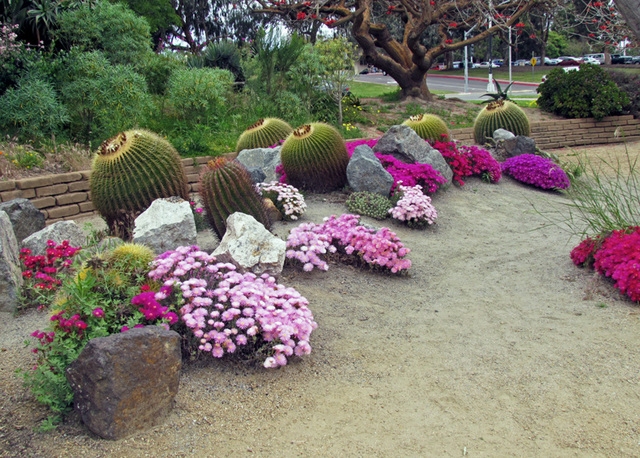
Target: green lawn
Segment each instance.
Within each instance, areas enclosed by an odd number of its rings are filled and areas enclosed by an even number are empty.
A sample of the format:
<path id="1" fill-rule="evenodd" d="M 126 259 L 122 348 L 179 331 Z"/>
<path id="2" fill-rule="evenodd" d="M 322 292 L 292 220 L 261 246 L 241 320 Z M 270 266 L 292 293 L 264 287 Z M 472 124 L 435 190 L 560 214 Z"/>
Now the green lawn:
<path id="1" fill-rule="evenodd" d="M 512 81 L 533 82 L 540 83 L 543 75 L 547 74 L 557 67 L 551 66 L 539 66 L 533 67 L 530 66 L 526 67 L 512 67 Z M 509 81 L 509 71 L 508 67 L 502 67 L 493 69 L 493 79 Z M 439 70 L 441 71 L 431 69 L 429 74 L 434 75 L 440 74 L 447 75 L 464 76 L 464 69 L 460 69 L 447 71 Z M 614 68 L 608 68 L 608 70 L 620 71 L 622 72 L 640 74 L 640 66 L 633 66 L 629 65 L 630 68 L 618 66 Z M 469 69 L 469 77 L 487 78 L 489 69 Z"/>
<path id="2" fill-rule="evenodd" d="M 390 85 L 373 83 L 369 83 L 352 81 L 349 85 L 349 89 L 357 98 L 379 98 L 385 95 L 393 94 L 399 91 L 398 85 Z M 453 92 L 441 91 L 429 91 L 433 94 L 444 94 L 451 93 Z"/>

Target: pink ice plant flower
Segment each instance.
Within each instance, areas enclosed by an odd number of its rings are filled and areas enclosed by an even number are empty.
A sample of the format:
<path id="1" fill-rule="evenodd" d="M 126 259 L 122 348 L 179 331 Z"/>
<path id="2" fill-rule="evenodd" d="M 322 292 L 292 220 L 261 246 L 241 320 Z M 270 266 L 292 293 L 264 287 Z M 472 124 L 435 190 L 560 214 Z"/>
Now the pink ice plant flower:
<path id="1" fill-rule="evenodd" d="M 294 259 L 301 262 L 305 271 L 310 271 L 317 267 L 323 270 L 328 270 L 328 265 L 319 255 L 329 252 L 336 252 L 339 246 L 346 254 L 358 257 L 371 266 L 378 266 L 389 270 L 394 273 L 411 268 L 411 261 L 404 257 L 411 251 L 406 248 L 389 228 L 382 228 L 377 231 L 358 224 L 359 215 L 344 214 L 339 217 L 333 216 L 324 219 L 324 224 L 305 223 L 291 230 L 287 243 L 287 250 L 286 255 L 288 259 Z"/>
<path id="2" fill-rule="evenodd" d="M 287 357 L 307 355 L 312 351 L 309 342 L 312 331 L 317 328 L 307 300 L 294 289 L 278 284 L 272 276 L 265 274 L 258 276 L 249 272 L 241 275 L 233 264 L 217 262 L 215 257 L 202 251 L 195 245 L 164 253 L 153 261 L 150 278 L 172 288 L 177 299 L 181 319 L 199 341 L 198 349 L 219 358 L 229 353 L 234 353 L 238 346 L 266 346 L 270 355 L 265 361 L 264 367 L 279 367 L 287 364 Z M 169 295 L 154 298 L 160 301 L 172 299 Z"/>
<path id="3" fill-rule="evenodd" d="M 282 214 L 284 219 L 288 221 L 292 221 L 296 220 L 303 215 L 307 208 L 304 197 L 296 187 L 283 183 L 273 181 L 266 183 L 258 183 L 256 186 L 259 193 L 264 197 L 271 199 L 276 207 Z"/>
<path id="4" fill-rule="evenodd" d="M 437 218 L 437 211 L 431 202 L 431 198 L 423 193 L 421 185 L 417 185 L 412 187 L 400 185 L 397 192 L 400 192 L 402 196 L 398 201 L 395 207 L 389 210 L 389 213 L 393 218 L 406 223 L 411 227 L 423 227 L 434 224 Z"/>

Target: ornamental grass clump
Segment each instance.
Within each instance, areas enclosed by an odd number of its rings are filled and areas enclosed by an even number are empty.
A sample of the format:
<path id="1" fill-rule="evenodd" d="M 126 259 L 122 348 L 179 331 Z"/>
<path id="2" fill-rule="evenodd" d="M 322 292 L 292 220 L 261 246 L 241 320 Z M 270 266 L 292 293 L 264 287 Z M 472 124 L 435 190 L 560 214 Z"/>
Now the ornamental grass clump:
<path id="1" fill-rule="evenodd" d="M 389 212 L 393 207 L 393 205 L 389 199 L 377 193 L 363 191 L 350 194 L 345 203 L 347 210 L 351 213 L 371 217 L 375 219 L 382 220 L 388 218 Z"/>
<path id="2" fill-rule="evenodd" d="M 550 159 L 532 154 L 523 154 L 508 159 L 501 164 L 502 172 L 507 174 L 519 181 L 528 184 L 544 189 L 560 190 L 569 188 L 570 184 L 570 180 L 564 170 Z"/>
<path id="3" fill-rule="evenodd" d="M 267 369 L 286 365 L 289 357 L 305 355 L 311 353 L 310 336 L 317 325 L 308 306 L 308 301 L 295 290 L 276 283 L 275 279 L 266 273 L 259 277 L 252 273 L 239 274 L 234 264 L 217 262 L 216 258 L 193 245 L 164 253 L 153 262 L 149 278 L 163 286 L 159 291 L 146 299 L 159 305 L 163 303 L 175 304 L 179 308 L 180 320 L 187 330 L 186 338 L 191 349 L 220 358 L 226 354 L 241 353 L 252 356 L 259 355 L 265 358 L 263 364 Z"/>
<path id="4" fill-rule="evenodd" d="M 431 202 L 431 198 L 423 193 L 422 186 L 418 185 L 411 187 L 399 185 L 396 192 L 400 197 L 397 202 L 396 206 L 388 211 L 393 218 L 399 221 L 406 223 L 408 227 L 421 229 L 436 223 L 437 215 L 437 211 Z"/>
<path id="5" fill-rule="evenodd" d="M 262 197 L 270 199 L 282 215 L 284 220 L 289 221 L 293 221 L 298 219 L 303 215 L 307 208 L 303 195 L 299 191 L 296 187 L 283 183 L 274 181 L 266 183 L 258 183 L 257 188 Z"/>
<path id="6" fill-rule="evenodd" d="M 304 271 L 311 271 L 315 268 L 328 271 L 328 264 L 323 258 L 329 253 L 337 253 L 346 255 L 352 260 L 374 268 L 381 268 L 394 274 L 411 268 L 411 261 L 404 257 L 411 251 L 400 242 L 394 232 L 387 228 L 376 230 L 359 225 L 359 216 L 350 214 L 344 214 L 339 217 L 333 216 L 324 219 L 323 224 L 305 223 L 291 230 L 287 242 L 287 258 L 302 263 Z"/>

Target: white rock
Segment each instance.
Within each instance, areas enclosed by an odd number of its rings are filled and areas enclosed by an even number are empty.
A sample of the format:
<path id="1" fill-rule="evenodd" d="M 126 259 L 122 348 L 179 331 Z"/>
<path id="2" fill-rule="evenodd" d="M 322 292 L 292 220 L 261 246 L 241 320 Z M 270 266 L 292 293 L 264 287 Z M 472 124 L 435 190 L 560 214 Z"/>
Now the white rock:
<path id="1" fill-rule="evenodd" d="M 220 244 L 213 253 L 221 262 L 230 262 L 236 265 L 241 273 L 250 271 L 258 275 L 265 273 L 276 276 L 282 272 L 285 259 L 286 242 L 271 234 L 264 226 L 251 216 L 236 211 L 226 219 L 227 230 Z"/>
<path id="2" fill-rule="evenodd" d="M 173 198 L 165 199 L 157 199 L 135 220 L 132 241 L 150 247 L 155 253 L 160 254 L 181 246 L 195 245 L 197 234 L 194 217 L 189 202 L 181 199 Z"/>

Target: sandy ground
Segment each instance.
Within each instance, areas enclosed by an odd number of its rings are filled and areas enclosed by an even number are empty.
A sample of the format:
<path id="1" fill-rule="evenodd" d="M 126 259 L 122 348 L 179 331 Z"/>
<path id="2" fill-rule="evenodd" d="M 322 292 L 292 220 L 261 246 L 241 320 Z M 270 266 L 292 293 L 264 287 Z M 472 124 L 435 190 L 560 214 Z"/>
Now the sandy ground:
<path id="1" fill-rule="evenodd" d="M 506 177 L 496 186 L 471 178 L 463 188 L 454 187 L 433 198 L 440 217 L 436 226 L 420 232 L 387 222 L 411 251 L 412 268 L 408 276 L 391 276 L 334 264 L 328 272 L 303 273 L 287 268 L 280 282 L 298 289 L 309 301 L 319 326 L 312 336 L 313 353 L 279 370 L 267 370 L 232 361 L 210 359 L 185 365 L 175 408 L 165 424 L 126 440 L 111 442 L 97 438 L 73 415 L 51 434 L 32 431 L 45 414 L 13 375 L 15 367 L 28 367 L 31 355 L 20 343 L 35 329 L 43 326 L 47 318 L 35 311 L 19 317 L 3 316 L 0 335 L 0 452 L 1 456 L 177 457 L 274 456 L 278 457 L 499 456 L 640 456 L 640 354 L 637 350 L 640 332 L 640 309 L 617 294 L 609 281 L 572 265 L 568 254 L 577 241 L 555 227 L 540 229 L 545 220 L 532 209 L 545 211 L 564 197 L 524 186 Z M 323 216 L 346 212 L 339 195 L 309 196 L 310 209 L 304 220 L 319 222 Z M 275 232 L 284 236 L 293 224 L 278 224 Z"/>

